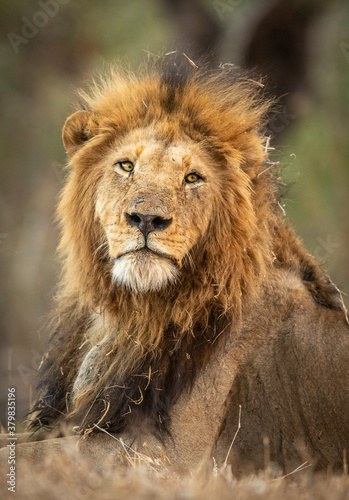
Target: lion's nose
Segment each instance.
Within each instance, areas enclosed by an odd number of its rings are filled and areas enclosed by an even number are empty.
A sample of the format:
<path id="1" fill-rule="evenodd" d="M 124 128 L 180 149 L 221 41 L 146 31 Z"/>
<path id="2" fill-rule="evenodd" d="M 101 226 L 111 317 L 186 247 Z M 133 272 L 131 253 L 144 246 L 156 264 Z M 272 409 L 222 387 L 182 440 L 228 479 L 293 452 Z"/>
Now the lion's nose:
<path id="1" fill-rule="evenodd" d="M 139 213 L 134 212 L 130 214 L 125 212 L 125 216 L 130 225 L 135 226 L 141 231 L 146 238 L 149 233 L 155 231 L 161 231 L 167 228 L 172 222 L 172 218 L 166 219 L 160 216 L 156 215 L 146 215 Z"/>

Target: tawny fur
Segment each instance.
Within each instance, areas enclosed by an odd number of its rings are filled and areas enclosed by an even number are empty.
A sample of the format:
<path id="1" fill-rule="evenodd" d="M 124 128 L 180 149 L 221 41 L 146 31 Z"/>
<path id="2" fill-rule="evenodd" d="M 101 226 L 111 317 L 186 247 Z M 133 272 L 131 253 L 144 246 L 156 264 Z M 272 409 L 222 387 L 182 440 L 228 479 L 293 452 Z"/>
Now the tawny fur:
<path id="1" fill-rule="evenodd" d="M 188 390 L 212 355 L 213 348 L 245 318 L 255 316 L 260 301 L 279 272 L 286 269 L 310 292 L 313 301 L 327 309 L 341 310 L 340 296 L 279 213 L 278 182 L 268 163 L 266 141 L 263 133 L 270 105 L 257 82 L 223 68 L 215 72 L 193 69 L 182 78 L 154 68 L 134 72 L 114 69 L 86 92 L 80 92 L 83 108 L 68 119 L 63 132 L 64 143 L 70 158 L 66 183 L 61 195 L 57 215 L 63 232 L 59 250 L 64 261 L 63 274 L 51 322 L 52 334 L 43 360 L 39 387 L 42 394 L 31 426 L 53 426 L 63 420 L 71 421 L 83 434 L 103 428 L 115 433 L 123 431 L 143 419 L 160 435 L 171 427 L 171 409 L 183 392 Z M 124 213 L 138 212 L 158 216 L 172 223 L 163 231 L 155 231 L 147 238 L 151 254 L 144 253 L 144 240 L 139 230 L 128 223 Z M 192 186 L 185 182 L 185 176 L 193 170 L 202 176 L 202 181 Z M 133 175 L 124 174 L 117 162 L 133 161 L 135 167 Z M 265 321 L 258 317 L 255 324 Z"/>

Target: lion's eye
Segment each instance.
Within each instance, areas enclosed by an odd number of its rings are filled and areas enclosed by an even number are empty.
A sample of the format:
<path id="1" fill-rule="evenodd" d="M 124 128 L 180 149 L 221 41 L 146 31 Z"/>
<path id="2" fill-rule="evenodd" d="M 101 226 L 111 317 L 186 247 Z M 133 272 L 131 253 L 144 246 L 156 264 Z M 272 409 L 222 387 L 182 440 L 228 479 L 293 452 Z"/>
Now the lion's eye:
<path id="1" fill-rule="evenodd" d="M 185 177 L 185 182 L 188 183 L 194 183 L 202 179 L 199 175 L 194 172 L 193 172 L 189 174 Z"/>
<path id="2" fill-rule="evenodd" d="M 128 161 L 123 161 L 115 163 L 120 166 L 121 169 L 127 172 L 132 172 L 134 168 L 134 164 L 132 162 Z"/>

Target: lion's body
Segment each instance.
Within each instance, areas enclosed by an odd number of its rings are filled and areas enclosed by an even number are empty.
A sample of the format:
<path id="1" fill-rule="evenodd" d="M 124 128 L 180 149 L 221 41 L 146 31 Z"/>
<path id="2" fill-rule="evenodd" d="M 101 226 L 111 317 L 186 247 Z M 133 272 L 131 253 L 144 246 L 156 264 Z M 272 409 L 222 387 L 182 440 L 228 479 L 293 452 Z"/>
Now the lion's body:
<path id="1" fill-rule="evenodd" d="M 74 114 L 66 123 L 63 139 L 70 158 L 70 170 L 57 213 L 62 226 L 61 252 L 65 260 L 63 277 L 51 323 L 53 331 L 40 370 L 40 397 L 32 426 L 53 426 L 65 420 L 74 425 L 86 436 L 104 429 L 116 435 L 161 443 L 178 468 L 194 465 L 212 454 L 223 462 L 238 423 L 238 409 L 242 405 L 242 426 L 230 455 L 236 471 L 263 466 L 266 436 L 270 441 L 271 459 L 283 467 L 303 456 L 313 456 L 320 466 L 339 466 L 343 449 L 349 446 L 349 408 L 347 355 L 349 351 L 349 331 L 338 293 L 279 214 L 276 176 L 267 162 L 267 146 L 260 132 L 269 103 L 258 94 L 257 84 L 224 70 L 211 74 L 198 71 L 184 79 L 163 77 L 155 70 L 141 76 L 113 73 L 110 79 L 84 96 L 86 110 Z"/>
<path id="2" fill-rule="evenodd" d="M 258 304 L 259 315 L 245 319 L 244 329 L 250 330 L 253 339 L 240 366 L 229 394 L 224 427 L 213 453 L 221 461 L 232 438 L 232 431 L 237 425 L 239 404 L 242 408 L 241 427 L 230 456 L 235 475 L 264 469 L 267 454 L 274 472 L 290 472 L 306 461 L 316 470 L 330 468 L 342 471 L 345 451 L 349 446 L 349 400 L 348 393 L 349 373 L 347 362 L 349 347 L 349 328 L 342 311 L 328 309 L 315 302 L 302 281 L 291 272 L 283 272 L 270 290 L 271 294 Z M 263 308 L 268 311 L 268 315 L 263 314 Z"/>

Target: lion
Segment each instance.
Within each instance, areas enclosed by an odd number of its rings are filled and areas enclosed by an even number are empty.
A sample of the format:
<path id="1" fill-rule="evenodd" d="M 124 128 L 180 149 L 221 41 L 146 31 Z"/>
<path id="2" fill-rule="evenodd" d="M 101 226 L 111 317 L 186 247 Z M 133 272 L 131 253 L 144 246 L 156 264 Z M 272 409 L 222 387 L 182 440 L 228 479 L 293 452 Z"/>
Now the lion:
<path id="1" fill-rule="evenodd" d="M 136 71 L 113 68 L 86 91 L 81 91 L 79 108 L 65 121 L 62 139 L 69 159 L 66 180 L 56 212 L 62 233 L 59 249 L 63 262 L 63 271 L 49 327 L 51 332 L 39 370 L 39 398 L 34 407 L 29 429 L 57 429 L 67 425 L 99 461 L 108 454 L 111 440 L 121 438 L 130 445 L 146 443 L 153 452 L 161 447 L 176 470 L 187 471 L 204 464 L 230 464 L 235 475 L 263 470 L 266 458 L 278 473 L 287 473 L 307 460 L 315 470 L 329 468 L 340 471 L 349 442 L 349 322 L 340 292 L 303 245 L 279 209 L 283 186 L 274 164 L 268 158 L 269 148 L 265 130 L 272 103 L 261 83 L 227 65 L 215 70 L 201 69 L 185 60 L 186 67 L 146 66 Z M 26 444 L 28 450 L 45 449 L 45 442 Z M 64 438 L 52 439 L 56 448 Z"/>

